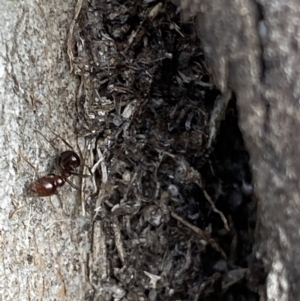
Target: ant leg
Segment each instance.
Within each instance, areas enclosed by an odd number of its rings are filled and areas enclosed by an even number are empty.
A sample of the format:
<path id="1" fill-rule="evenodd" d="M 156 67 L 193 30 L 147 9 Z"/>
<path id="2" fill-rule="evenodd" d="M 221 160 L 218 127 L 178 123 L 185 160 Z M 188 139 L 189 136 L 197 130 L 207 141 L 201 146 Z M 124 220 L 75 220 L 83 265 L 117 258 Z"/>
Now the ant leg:
<path id="1" fill-rule="evenodd" d="M 35 173 L 35 177 L 38 178 L 39 178 L 39 173 L 37 169 L 29 160 L 29 159 L 24 156 L 21 149 L 19 149 L 19 156 L 33 169 Z M 30 185 L 28 185 L 27 186 L 28 182 L 25 187 L 24 188 L 25 191 L 23 191 L 23 197 L 27 198 L 28 197 L 34 197 L 37 195 L 34 195 L 30 188 Z"/>
<path id="2" fill-rule="evenodd" d="M 14 214 L 29 206 L 33 205 L 37 202 L 35 200 L 31 200 L 31 202 L 30 200 L 28 204 L 26 201 L 25 205 L 22 205 L 20 206 L 13 201 L 12 201 L 14 208 L 9 214 L 8 218 L 11 219 L 13 218 Z M 34 196 L 28 195 L 23 197 L 24 199 L 31 198 Z M 55 208 L 51 201 L 51 200 L 50 198 L 50 202 L 52 206 L 53 207 Z"/>
<path id="3" fill-rule="evenodd" d="M 93 175 L 89 175 L 80 173 L 74 171 L 70 171 L 70 174 L 73 175 L 83 178 L 89 178 Z"/>
<path id="4" fill-rule="evenodd" d="M 57 190 L 55 193 L 55 194 L 57 197 L 59 201 L 61 207 L 63 210 L 63 203 Z M 52 203 L 51 198 L 50 196 L 50 201 L 53 207 L 55 208 L 53 204 Z"/>
<path id="5" fill-rule="evenodd" d="M 77 190 L 80 190 L 80 188 L 73 183 L 68 179 L 66 179 L 66 182 L 72 187 Z"/>
<path id="6" fill-rule="evenodd" d="M 11 219 L 14 215 L 15 213 L 28 206 L 30 203 L 28 204 L 23 205 L 19 206 L 17 204 L 16 205 L 14 201 L 12 201 L 14 208 L 9 214 L 9 219 Z"/>

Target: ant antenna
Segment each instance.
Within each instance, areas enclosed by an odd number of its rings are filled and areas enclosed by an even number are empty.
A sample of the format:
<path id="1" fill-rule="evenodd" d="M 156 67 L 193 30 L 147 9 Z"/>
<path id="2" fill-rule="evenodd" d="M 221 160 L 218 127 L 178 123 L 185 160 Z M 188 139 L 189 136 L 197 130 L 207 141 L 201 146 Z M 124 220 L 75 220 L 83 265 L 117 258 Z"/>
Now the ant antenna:
<path id="1" fill-rule="evenodd" d="M 35 132 L 39 133 L 54 149 L 57 153 L 58 151 L 58 150 L 52 142 L 46 138 L 44 134 L 42 134 L 39 130 L 35 130 Z"/>
<path id="2" fill-rule="evenodd" d="M 70 149 L 74 150 L 74 149 L 64 138 L 57 134 L 47 125 L 48 129 L 57 137 L 61 139 Z"/>

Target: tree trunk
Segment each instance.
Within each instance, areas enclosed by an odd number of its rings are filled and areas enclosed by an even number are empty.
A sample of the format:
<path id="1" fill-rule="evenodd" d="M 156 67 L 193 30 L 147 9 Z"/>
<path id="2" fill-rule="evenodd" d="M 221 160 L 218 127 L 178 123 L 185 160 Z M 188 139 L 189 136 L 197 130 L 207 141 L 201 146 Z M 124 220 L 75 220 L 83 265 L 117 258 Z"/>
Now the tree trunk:
<path id="1" fill-rule="evenodd" d="M 300 82 L 299 73 L 300 57 L 299 53 L 300 37 L 300 15 L 299 2 L 294 0 L 283 1 L 217 0 L 180 0 L 185 15 L 197 14 L 197 29 L 205 51 L 208 64 L 212 69 L 216 85 L 225 94 L 230 90 L 236 95 L 239 112 L 239 123 L 244 135 L 245 142 L 251 155 L 251 162 L 256 193 L 259 198 L 258 222 L 253 256 L 262 263 L 267 277 L 264 292 L 261 296 L 261 300 L 300 300 L 298 285 L 300 281 L 300 258 L 298 248 L 300 241 L 299 224 L 300 200 L 299 187 L 300 165 L 299 157 L 300 147 L 299 133 L 300 129 Z M 259 277 L 253 264 L 253 277 Z"/>
<path id="2" fill-rule="evenodd" d="M 47 173 L 55 157 L 59 152 L 70 148 L 55 133 L 71 144 L 78 153 L 77 143 L 72 124 L 74 119 L 77 81 L 70 73 L 68 58 L 66 54 L 67 35 L 74 15 L 75 0 L 61 1 L 52 0 L 32 1 L 10 0 L 0 2 L 1 46 L 0 71 L 1 77 L 1 113 L 0 117 L 1 129 L 1 167 L 0 172 L 1 210 L 0 214 L 1 226 L 1 258 L 0 273 L 1 277 L 0 300 L 83 300 L 83 296 L 88 288 L 84 286 L 86 255 L 89 249 L 86 235 L 84 230 L 85 220 L 78 212 L 80 207 L 80 194 L 67 184 L 59 190 L 62 207 L 57 196 L 45 198 L 26 197 L 26 187 L 40 174 Z"/>
<path id="3" fill-rule="evenodd" d="M 60 197 L 52 196 L 49 200 L 25 196 L 25 188 L 37 177 L 36 170 L 40 175 L 48 171 L 55 155 L 69 147 L 63 142 L 67 140 L 78 153 L 77 140 L 73 133 L 77 80 L 70 75 L 66 52 L 67 36 L 74 13 L 75 2 L 71 0 L 63 1 L 50 0 L 29 3 L 10 0 L 0 4 L 2 54 L 0 59 L 1 115 L 0 113 L 2 167 L 0 171 L 2 264 L 0 268 L 1 282 L 0 295 L 2 300 L 81 300 L 93 292 L 87 284 L 89 243 L 84 210 L 79 210 L 84 196 L 79 192 L 66 185 L 60 189 Z M 236 96 L 240 115 L 240 126 L 250 153 L 256 193 L 260 200 L 256 242 L 253 253 L 257 260 L 262 261 L 267 277 L 265 292 L 261 295 L 263 300 L 300 300 L 300 293 L 297 287 L 300 279 L 300 259 L 297 248 L 300 242 L 299 227 L 299 185 L 300 163 L 298 159 L 300 144 L 298 133 L 300 128 L 299 45 L 299 28 L 300 24 L 299 3 L 294 0 L 283 1 L 181 0 L 185 12 L 197 13 L 197 25 L 208 62 L 214 73 L 216 86 L 226 95 L 230 89 Z M 100 228 L 97 233 L 100 242 Z"/>

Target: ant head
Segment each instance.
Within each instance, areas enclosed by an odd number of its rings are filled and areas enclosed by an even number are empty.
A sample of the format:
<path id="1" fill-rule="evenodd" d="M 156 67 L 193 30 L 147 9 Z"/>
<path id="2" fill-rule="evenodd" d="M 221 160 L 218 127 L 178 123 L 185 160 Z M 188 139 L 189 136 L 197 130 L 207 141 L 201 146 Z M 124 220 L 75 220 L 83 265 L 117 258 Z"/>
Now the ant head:
<path id="1" fill-rule="evenodd" d="M 71 171 L 80 166 L 81 161 L 80 160 L 79 156 L 73 151 L 64 151 L 66 152 L 62 152 L 59 157 L 59 166 L 62 168 L 60 169 Z"/>

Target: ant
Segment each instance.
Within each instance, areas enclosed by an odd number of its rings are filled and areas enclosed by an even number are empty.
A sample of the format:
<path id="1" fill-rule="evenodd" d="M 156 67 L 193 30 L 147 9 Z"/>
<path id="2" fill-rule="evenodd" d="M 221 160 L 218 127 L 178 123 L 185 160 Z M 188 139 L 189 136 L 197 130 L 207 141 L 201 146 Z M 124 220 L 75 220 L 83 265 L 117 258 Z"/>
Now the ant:
<path id="1" fill-rule="evenodd" d="M 67 181 L 72 187 L 77 188 L 73 183 L 67 179 L 72 175 L 81 175 L 75 172 L 75 168 L 80 166 L 81 161 L 78 155 L 74 151 L 65 151 L 60 154 L 58 158 L 58 165 L 61 171 L 61 175 L 53 174 L 49 174 L 38 179 L 30 185 L 30 190 L 38 196 L 42 197 L 49 196 L 56 194 L 57 188 L 63 186 Z"/>

